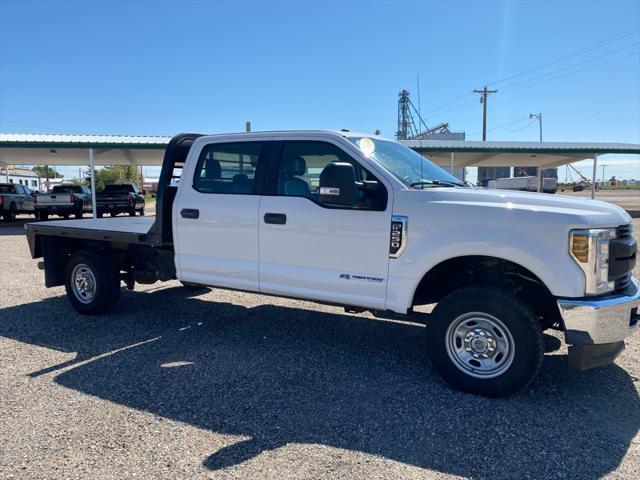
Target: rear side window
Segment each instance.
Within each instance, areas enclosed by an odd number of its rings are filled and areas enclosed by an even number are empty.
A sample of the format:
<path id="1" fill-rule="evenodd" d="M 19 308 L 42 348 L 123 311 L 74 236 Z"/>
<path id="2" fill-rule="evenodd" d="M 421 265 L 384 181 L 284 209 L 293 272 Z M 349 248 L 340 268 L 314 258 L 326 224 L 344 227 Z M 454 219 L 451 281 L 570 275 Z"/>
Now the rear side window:
<path id="1" fill-rule="evenodd" d="M 126 184 L 110 184 L 105 186 L 104 191 L 106 193 L 127 193 L 134 192 L 135 190 L 133 186 L 134 185 Z"/>
<path id="2" fill-rule="evenodd" d="M 244 142 L 238 143 L 212 144 L 205 146 L 201 153 L 195 173 L 193 186 L 195 190 L 204 193 L 245 194 L 250 194 L 254 193 L 255 174 L 259 158 L 264 147 L 264 142 Z"/>
<path id="3" fill-rule="evenodd" d="M 82 191 L 80 186 L 54 186 L 51 193 L 58 194 L 66 194 L 79 193 Z"/>

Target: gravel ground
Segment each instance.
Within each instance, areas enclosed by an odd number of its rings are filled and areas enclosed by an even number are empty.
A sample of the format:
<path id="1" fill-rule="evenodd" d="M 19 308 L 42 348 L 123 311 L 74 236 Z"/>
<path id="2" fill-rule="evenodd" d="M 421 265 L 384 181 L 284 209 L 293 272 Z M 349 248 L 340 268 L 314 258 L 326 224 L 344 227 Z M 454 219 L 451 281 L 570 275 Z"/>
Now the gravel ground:
<path id="1" fill-rule="evenodd" d="M 490 400 L 453 391 L 435 375 L 424 347 L 424 328 L 415 324 L 374 319 L 367 314 L 347 315 L 338 308 L 226 291 L 201 291 L 190 295 L 176 282 L 139 288 L 136 292 L 124 292 L 120 307 L 107 317 L 89 318 L 78 316 L 65 301 L 63 288 L 44 289 L 42 274 L 30 258 L 20 223 L 0 230 L 0 478 L 145 478 L 338 479 L 449 478 L 470 477 L 482 479 L 640 478 L 640 334 L 633 338 L 616 364 L 586 372 L 571 372 L 566 367 L 566 350 L 554 336 L 547 337 L 548 353 L 540 376 L 527 391 L 510 399 Z M 636 235 L 640 230 L 639 219 L 634 220 Z"/>

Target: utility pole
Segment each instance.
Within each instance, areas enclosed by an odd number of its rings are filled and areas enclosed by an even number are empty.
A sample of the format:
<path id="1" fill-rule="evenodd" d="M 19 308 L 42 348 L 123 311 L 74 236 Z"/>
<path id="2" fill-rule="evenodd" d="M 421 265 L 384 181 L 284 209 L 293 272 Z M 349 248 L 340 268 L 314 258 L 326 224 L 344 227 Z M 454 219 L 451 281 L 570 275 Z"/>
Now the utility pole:
<path id="1" fill-rule="evenodd" d="M 482 140 L 486 142 L 487 110 L 487 99 L 489 94 L 497 93 L 499 90 L 488 90 L 486 85 L 482 90 L 474 89 L 473 92 L 481 94 L 480 101 L 483 105 L 483 132 Z"/>
<path id="2" fill-rule="evenodd" d="M 601 181 L 603 188 L 605 185 L 605 167 L 607 167 L 607 165 L 603 165 L 605 164 L 601 165 L 602 169 L 602 183 Z"/>

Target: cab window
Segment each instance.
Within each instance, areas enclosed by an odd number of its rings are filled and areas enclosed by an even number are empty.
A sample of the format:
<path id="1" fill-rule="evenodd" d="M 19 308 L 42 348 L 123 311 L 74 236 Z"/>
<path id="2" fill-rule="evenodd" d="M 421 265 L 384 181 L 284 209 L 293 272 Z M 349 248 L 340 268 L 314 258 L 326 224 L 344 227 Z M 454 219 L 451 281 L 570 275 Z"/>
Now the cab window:
<path id="1" fill-rule="evenodd" d="M 265 142 L 243 142 L 241 143 L 211 144 L 204 147 L 201 153 L 195 174 L 193 186 L 195 190 L 204 193 L 245 194 L 254 194 L 255 175 L 259 157 L 265 146 Z"/>
<path id="2" fill-rule="evenodd" d="M 305 197 L 321 205 L 326 206 L 320 199 L 320 178 L 323 171 L 328 165 L 337 162 L 343 162 L 350 163 L 354 168 L 355 178 L 357 182 L 363 186 L 360 191 L 356 202 L 352 208 L 382 210 L 386 209 L 386 190 L 384 186 L 378 179 L 344 151 L 335 145 L 326 142 L 314 141 L 289 141 L 284 144 L 279 164 L 277 179 L 277 191 L 279 195 Z M 377 183 L 377 188 L 364 188 L 365 183 L 371 187 Z"/>

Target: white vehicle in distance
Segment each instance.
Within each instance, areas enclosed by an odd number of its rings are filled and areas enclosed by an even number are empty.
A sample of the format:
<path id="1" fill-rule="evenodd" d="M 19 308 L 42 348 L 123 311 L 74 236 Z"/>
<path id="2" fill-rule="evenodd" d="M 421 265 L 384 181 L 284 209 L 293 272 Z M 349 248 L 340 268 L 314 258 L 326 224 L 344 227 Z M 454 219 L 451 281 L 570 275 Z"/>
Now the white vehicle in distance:
<path id="1" fill-rule="evenodd" d="M 518 177 L 501 178 L 493 180 L 489 180 L 487 186 L 492 189 L 498 189 L 522 191 L 537 192 L 538 188 L 538 176 L 522 176 Z M 542 192 L 547 193 L 556 193 L 557 189 L 557 179 L 553 178 L 542 178 Z"/>
<path id="2" fill-rule="evenodd" d="M 347 311 L 371 311 L 377 315 L 427 321 L 428 351 L 442 376 L 459 389 L 489 396 L 507 396 L 527 386 L 537 374 L 544 357 L 543 331 L 553 329 L 563 332 L 572 366 L 584 369 L 612 362 L 624 347 L 624 339 L 637 329 L 640 294 L 637 280 L 631 277 L 637 249 L 627 212 L 604 202 L 559 196 L 470 188 L 403 144 L 373 136 L 347 132 L 291 131 L 220 135 L 181 134 L 173 138 L 166 150 L 157 193 L 157 216 L 36 223 L 25 226 L 33 258 L 43 257 L 46 287 L 65 285 L 69 301 L 79 313 L 98 315 L 115 307 L 123 282 L 132 290 L 135 284 L 177 279 L 185 283 L 304 299 L 344 306 Z M 414 314 L 415 306 L 437 304 L 429 316 Z"/>

